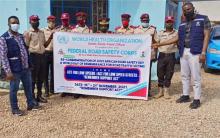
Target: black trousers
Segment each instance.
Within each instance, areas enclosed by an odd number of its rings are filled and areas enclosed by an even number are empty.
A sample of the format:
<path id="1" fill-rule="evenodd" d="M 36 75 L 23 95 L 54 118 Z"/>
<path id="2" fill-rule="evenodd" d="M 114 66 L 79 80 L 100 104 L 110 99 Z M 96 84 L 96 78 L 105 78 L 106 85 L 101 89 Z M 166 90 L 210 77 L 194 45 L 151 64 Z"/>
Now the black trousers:
<path id="1" fill-rule="evenodd" d="M 54 91 L 54 77 L 53 62 L 53 52 L 50 51 L 46 51 L 45 54 L 46 69 L 45 74 L 45 91 L 46 93 L 50 92 L 53 93 Z"/>
<path id="2" fill-rule="evenodd" d="M 45 60 L 45 54 L 43 54 L 31 53 L 30 55 L 32 70 L 32 92 L 34 97 L 35 97 L 35 93 L 34 92 L 36 83 L 37 85 L 37 97 L 43 96 L 42 95 L 42 87 L 43 83 L 45 80 L 46 63 Z"/>
<path id="3" fill-rule="evenodd" d="M 176 61 L 175 57 L 175 53 L 165 54 L 167 53 L 162 53 L 160 52 L 159 54 L 157 68 L 158 84 L 159 87 L 168 87 L 166 88 L 170 87 L 172 77 L 174 73 L 175 59 Z"/>

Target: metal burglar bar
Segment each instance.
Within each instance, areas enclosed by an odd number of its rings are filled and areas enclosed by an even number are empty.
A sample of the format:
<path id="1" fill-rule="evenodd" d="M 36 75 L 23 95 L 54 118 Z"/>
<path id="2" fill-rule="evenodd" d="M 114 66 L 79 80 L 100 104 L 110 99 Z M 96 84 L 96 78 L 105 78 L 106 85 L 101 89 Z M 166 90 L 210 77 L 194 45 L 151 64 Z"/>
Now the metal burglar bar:
<path id="1" fill-rule="evenodd" d="M 87 22 L 88 25 L 93 27 L 95 33 L 98 28 L 98 19 L 101 17 L 107 17 L 108 13 L 108 0 L 51 0 L 51 14 L 57 17 L 56 23 L 59 25 L 61 24 L 60 17 L 63 12 L 68 12 L 70 15 L 71 19 L 70 23 L 73 25 L 77 24 L 76 23 L 76 19 L 74 15 L 77 12 L 81 11 L 86 12 L 89 16 Z"/>
<path id="2" fill-rule="evenodd" d="M 98 19 L 104 17 L 108 17 L 108 0 L 93 0 L 93 7 L 92 5 L 93 9 L 93 30 L 95 33 L 98 29 Z"/>

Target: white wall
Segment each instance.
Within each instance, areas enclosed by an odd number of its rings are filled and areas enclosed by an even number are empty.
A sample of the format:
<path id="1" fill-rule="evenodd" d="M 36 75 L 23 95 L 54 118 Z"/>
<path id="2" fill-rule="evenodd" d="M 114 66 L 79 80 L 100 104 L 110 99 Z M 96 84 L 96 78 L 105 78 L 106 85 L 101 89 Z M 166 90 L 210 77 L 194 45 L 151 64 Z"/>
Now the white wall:
<path id="1" fill-rule="evenodd" d="M 26 20 L 27 16 L 26 11 L 26 0 L 0 0 L 0 15 L 1 13 L 0 20 L 0 35 L 1 35 L 8 30 L 8 17 L 14 15 L 18 17 L 20 21 L 20 31 L 22 32 L 27 28 L 27 24 Z"/>
<path id="2" fill-rule="evenodd" d="M 197 12 L 198 10 L 199 14 L 207 15 L 211 21 L 220 21 L 220 2 L 219 0 L 213 1 L 207 1 L 209 0 L 205 1 L 193 2 L 194 6 Z"/>
<path id="3" fill-rule="evenodd" d="M 0 0 L 0 15 L 1 13 L 0 20 L 0 35 L 1 35 L 8 30 L 8 17 L 14 15 L 18 17 L 20 21 L 20 28 L 19 32 L 22 33 L 29 28 L 29 16 L 33 14 L 37 14 L 41 18 L 40 23 L 41 24 L 40 27 L 43 27 L 47 25 L 46 18 L 46 17 L 50 15 L 50 0 Z"/>

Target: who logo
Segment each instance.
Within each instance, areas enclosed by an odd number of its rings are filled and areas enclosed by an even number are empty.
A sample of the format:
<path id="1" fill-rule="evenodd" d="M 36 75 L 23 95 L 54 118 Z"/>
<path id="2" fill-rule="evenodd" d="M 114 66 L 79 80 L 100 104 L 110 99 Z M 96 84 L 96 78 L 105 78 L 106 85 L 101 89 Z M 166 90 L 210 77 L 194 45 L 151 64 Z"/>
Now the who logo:
<path id="1" fill-rule="evenodd" d="M 69 37 L 64 35 L 58 35 L 57 38 L 58 43 L 63 44 L 67 44 L 69 41 Z"/>

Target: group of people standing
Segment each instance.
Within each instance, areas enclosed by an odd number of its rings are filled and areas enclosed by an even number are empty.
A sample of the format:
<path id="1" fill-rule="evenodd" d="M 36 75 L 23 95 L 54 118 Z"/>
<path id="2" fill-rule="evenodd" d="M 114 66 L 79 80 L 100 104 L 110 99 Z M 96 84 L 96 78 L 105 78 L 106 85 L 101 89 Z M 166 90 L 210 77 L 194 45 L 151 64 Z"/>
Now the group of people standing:
<path id="1" fill-rule="evenodd" d="M 17 93 L 20 81 L 23 83 L 25 94 L 27 98 L 27 110 L 38 110 L 40 107 L 38 102 L 47 103 L 47 97 L 54 93 L 53 60 L 53 33 L 58 32 L 89 33 L 93 33 L 92 29 L 85 24 L 88 16 L 85 12 L 79 12 L 75 14 L 77 24 L 74 26 L 70 25 L 70 17 L 69 13 L 63 13 L 60 18 L 62 25 L 56 27 L 56 17 L 52 15 L 47 18 L 48 27 L 39 30 L 39 24 L 40 18 L 36 15 L 29 16 L 30 29 L 21 34 L 18 31 L 20 23 L 18 17 L 12 16 L 8 18 L 8 22 L 9 30 L 2 35 L 0 39 L 0 56 L 3 68 L 6 73 L 6 79 L 10 81 L 10 99 L 12 114 L 21 116 L 25 113 L 18 108 Z M 145 13 L 140 16 L 141 25 L 135 27 L 129 24 L 131 16 L 128 14 L 122 14 L 121 17 L 122 25 L 115 28 L 115 32 L 109 31 L 109 18 L 103 18 L 99 19 L 99 29 L 96 33 L 103 33 L 110 34 L 114 33 L 119 34 L 148 34 L 152 36 L 151 62 L 150 67 L 153 62 L 157 61 L 158 93 L 153 97 L 158 98 L 165 96 L 166 100 L 170 98 L 169 88 L 171 84 L 171 80 L 174 73 L 175 60 L 175 53 L 179 50 L 180 54 L 181 72 L 183 87 L 183 94 L 177 101 L 177 103 L 187 102 L 190 101 L 189 94 L 189 90 L 191 78 L 193 82 L 193 87 L 195 94 L 194 99 L 190 106 L 193 109 L 200 107 L 201 87 L 201 83 L 200 62 L 204 62 L 205 58 L 205 54 L 207 47 L 210 28 L 210 23 L 207 16 L 196 14 L 192 3 L 187 3 L 183 5 L 183 11 L 185 18 L 180 25 L 179 31 L 174 29 L 174 17 L 168 15 L 165 19 L 165 29 L 157 33 L 156 29 L 157 28 L 149 24 L 150 20 L 149 14 Z M 72 96 L 77 99 L 82 95 L 76 94 L 62 93 L 61 97 Z M 150 79 L 149 82 L 149 96 L 151 96 L 151 91 Z M 43 97 L 42 92 L 43 86 L 45 86 L 45 94 Z M 37 89 L 37 93 L 35 95 L 35 85 Z"/>

